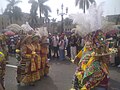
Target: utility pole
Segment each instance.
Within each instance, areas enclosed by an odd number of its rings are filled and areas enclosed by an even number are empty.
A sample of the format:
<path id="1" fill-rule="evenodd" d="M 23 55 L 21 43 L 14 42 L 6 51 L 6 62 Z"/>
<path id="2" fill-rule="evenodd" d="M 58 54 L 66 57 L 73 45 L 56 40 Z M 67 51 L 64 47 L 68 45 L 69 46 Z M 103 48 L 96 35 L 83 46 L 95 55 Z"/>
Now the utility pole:
<path id="1" fill-rule="evenodd" d="M 65 32 L 64 31 L 64 24 L 63 20 L 64 20 L 63 16 L 66 15 L 67 15 L 68 11 L 68 7 L 66 7 L 66 12 L 64 13 L 63 11 L 64 7 L 62 3 L 61 8 L 61 13 L 59 13 L 59 9 L 57 9 L 57 15 L 61 15 L 61 33 Z"/>

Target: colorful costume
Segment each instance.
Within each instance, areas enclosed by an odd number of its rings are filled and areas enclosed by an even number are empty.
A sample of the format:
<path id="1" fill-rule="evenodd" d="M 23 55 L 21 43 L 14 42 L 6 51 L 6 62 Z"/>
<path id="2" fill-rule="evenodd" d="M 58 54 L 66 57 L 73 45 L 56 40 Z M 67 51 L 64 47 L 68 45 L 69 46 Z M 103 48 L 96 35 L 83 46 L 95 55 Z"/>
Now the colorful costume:
<path id="1" fill-rule="evenodd" d="M 74 79 L 73 82 L 73 90 L 97 90 L 97 88 L 104 88 L 99 90 L 107 90 L 108 86 L 108 82 L 109 78 L 108 77 L 109 73 L 107 63 L 105 62 L 109 62 L 108 59 L 109 61 L 109 56 L 106 45 L 104 35 L 103 37 L 103 32 L 100 30 L 97 31 L 92 33 L 93 34 L 88 35 L 89 39 L 86 40 L 91 43 L 86 44 L 90 47 L 89 48 L 86 46 L 80 51 L 76 57 L 75 61 L 73 62 L 78 65 L 78 67 L 75 73 Z M 95 35 L 93 36 L 90 35 Z"/>
<path id="2" fill-rule="evenodd" d="M 20 61 L 17 71 L 17 79 L 18 83 L 23 82 L 21 83 L 30 84 L 35 82 L 35 81 L 40 79 L 40 76 L 37 71 L 37 63 L 35 57 L 36 59 L 37 55 L 35 51 L 35 47 L 30 43 L 26 43 L 28 44 L 24 44 L 21 49 L 21 53 L 22 59 Z M 27 37 L 25 41 L 26 41 L 32 37 Z"/>
<path id="3" fill-rule="evenodd" d="M 47 39 L 44 35 L 43 38 L 41 45 L 41 60 L 42 60 L 41 64 L 42 62 L 41 66 L 42 64 L 41 69 L 41 76 L 47 75 L 49 73 L 49 69 L 48 56 L 47 58 L 48 52 L 48 46 Z"/>
<path id="4" fill-rule="evenodd" d="M 1 51 L 0 53 L 0 90 L 4 90 L 5 89 L 4 86 L 4 81 L 5 69 L 6 64 L 5 60 L 5 56 L 4 55 Z"/>
<path id="5" fill-rule="evenodd" d="M 39 43 L 39 36 L 33 36 L 32 41 L 34 42 L 32 42 L 35 49 L 36 54 L 35 59 L 35 60 L 37 67 L 37 75 L 39 75 L 39 78 L 36 79 L 39 80 L 41 75 L 41 57 L 40 50 L 41 52 L 41 47 Z"/>
<path id="6" fill-rule="evenodd" d="M 8 49 L 6 43 L 6 41 L 7 39 L 5 35 L 1 35 L 0 38 L 1 51 L 2 51 L 5 56 L 5 60 L 8 61 Z"/>

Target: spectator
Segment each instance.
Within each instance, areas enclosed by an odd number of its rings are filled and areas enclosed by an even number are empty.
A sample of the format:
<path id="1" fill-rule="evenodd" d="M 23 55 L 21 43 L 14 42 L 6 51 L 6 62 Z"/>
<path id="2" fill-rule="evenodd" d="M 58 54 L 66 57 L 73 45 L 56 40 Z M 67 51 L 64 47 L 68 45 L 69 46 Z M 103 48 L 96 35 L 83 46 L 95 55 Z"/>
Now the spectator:
<path id="1" fill-rule="evenodd" d="M 62 36 L 60 37 L 59 46 L 59 54 L 60 54 L 59 58 L 60 60 L 64 60 L 65 58 L 65 45 L 64 36 Z"/>
<path id="2" fill-rule="evenodd" d="M 58 58 L 58 45 L 59 40 L 57 36 L 53 36 L 53 53 L 54 53 L 53 57 L 56 57 Z M 57 55 L 57 56 L 56 56 L 56 55 Z"/>
<path id="3" fill-rule="evenodd" d="M 75 36 L 75 34 L 72 34 L 70 41 L 70 45 L 71 55 L 71 59 L 74 59 L 76 55 L 76 49 L 77 43 L 76 45 L 77 39 Z"/>

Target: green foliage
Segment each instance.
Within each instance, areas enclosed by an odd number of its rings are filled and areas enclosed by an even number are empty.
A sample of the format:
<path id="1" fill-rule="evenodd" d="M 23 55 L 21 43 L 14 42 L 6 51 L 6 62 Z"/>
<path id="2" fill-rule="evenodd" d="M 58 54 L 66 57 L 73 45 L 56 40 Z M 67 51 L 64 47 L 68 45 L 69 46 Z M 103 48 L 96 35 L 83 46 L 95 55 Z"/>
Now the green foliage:
<path id="1" fill-rule="evenodd" d="M 9 3 L 8 4 L 4 12 L 4 14 L 9 16 L 10 22 L 11 23 L 14 21 L 12 20 L 16 20 L 16 21 L 20 19 L 21 21 L 22 13 L 21 8 L 20 8 L 17 6 L 16 5 L 22 1 L 19 0 L 5 0 Z"/>
<path id="2" fill-rule="evenodd" d="M 79 6 L 80 9 L 83 9 L 84 14 L 85 13 L 85 9 L 88 9 L 90 4 L 94 3 L 96 1 L 94 0 L 75 0 L 75 6 Z"/>

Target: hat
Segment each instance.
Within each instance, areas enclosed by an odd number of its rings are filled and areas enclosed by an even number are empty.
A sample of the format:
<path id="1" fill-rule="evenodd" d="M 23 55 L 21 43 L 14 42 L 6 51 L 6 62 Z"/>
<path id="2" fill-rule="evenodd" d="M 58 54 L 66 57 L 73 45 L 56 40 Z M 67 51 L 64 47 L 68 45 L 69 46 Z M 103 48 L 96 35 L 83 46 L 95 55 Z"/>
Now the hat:
<path id="1" fill-rule="evenodd" d="M 33 42 L 35 40 L 39 40 L 40 38 L 40 36 L 36 35 L 32 36 L 32 38 Z"/>
<path id="2" fill-rule="evenodd" d="M 21 43 L 21 45 L 26 43 L 27 41 L 32 39 L 32 36 L 31 35 L 27 35 L 23 40 Z"/>
<path id="3" fill-rule="evenodd" d="M 90 41 L 91 43 L 92 41 L 92 45 L 93 47 L 92 48 L 94 52 L 95 53 L 91 56 L 104 56 L 109 55 L 113 53 L 116 53 L 116 50 L 112 49 L 109 49 L 108 44 L 106 40 L 106 38 L 105 34 L 102 30 L 98 30 L 96 31 L 95 31 L 91 33 L 90 33 L 86 36 L 86 40 Z"/>

